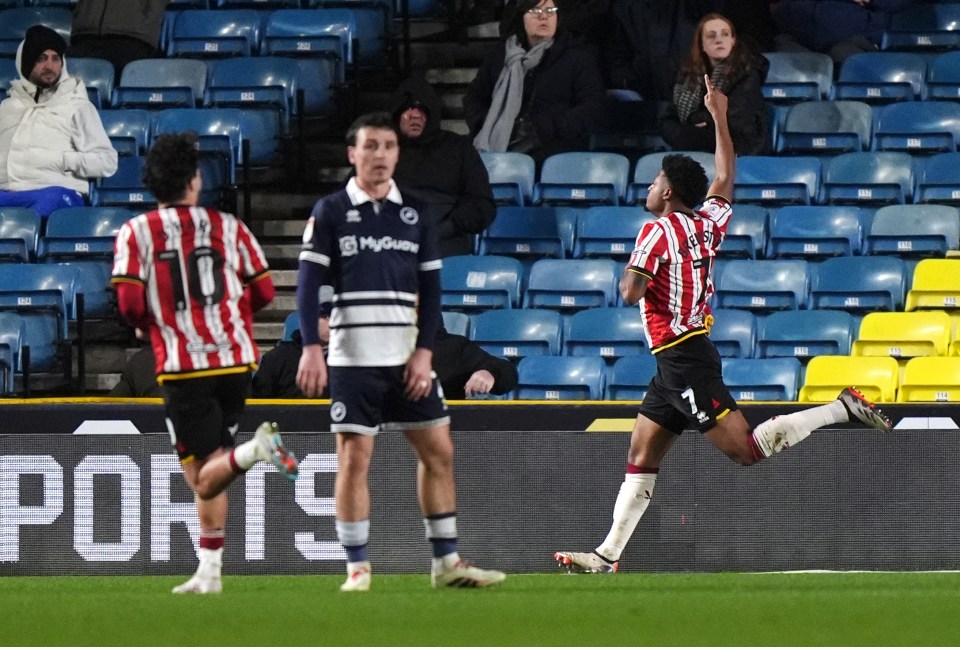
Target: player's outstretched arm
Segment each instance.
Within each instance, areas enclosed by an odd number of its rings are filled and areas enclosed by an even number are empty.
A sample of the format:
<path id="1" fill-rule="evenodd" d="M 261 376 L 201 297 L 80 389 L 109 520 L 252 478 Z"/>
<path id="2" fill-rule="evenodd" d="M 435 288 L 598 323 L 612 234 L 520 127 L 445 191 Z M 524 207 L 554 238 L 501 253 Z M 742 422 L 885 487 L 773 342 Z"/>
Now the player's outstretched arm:
<path id="1" fill-rule="evenodd" d="M 708 195 L 719 195 L 731 202 L 733 195 L 733 189 L 735 178 L 735 154 L 727 120 L 727 114 L 728 98 L 712 84 L 708 75 L 704 76 L 707 91 L 704 100 L 705 106 L 714 119 L 716 136 L 715 164 L 716 168 L 716 176 L 709 189 Z"/>

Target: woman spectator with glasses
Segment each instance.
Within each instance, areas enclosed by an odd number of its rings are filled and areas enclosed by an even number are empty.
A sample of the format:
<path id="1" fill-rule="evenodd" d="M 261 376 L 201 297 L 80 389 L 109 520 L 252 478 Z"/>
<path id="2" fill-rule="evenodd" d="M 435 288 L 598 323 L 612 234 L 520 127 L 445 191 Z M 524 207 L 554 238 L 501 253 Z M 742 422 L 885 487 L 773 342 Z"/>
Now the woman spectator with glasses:
<path id="1" fill-rule="evenodd" d="M 605 91 L 595 53 L 591 48 L 560 28 L 561 9 L 554 0 L 519 0 L 505 45 L 487 57 L 464 97 L 465 118 L 478 151 L 513 151 L 526 153 L 539 160 L 557 152 L 587 149 L 589 126 L 598 117 L 604 101 Z"/>

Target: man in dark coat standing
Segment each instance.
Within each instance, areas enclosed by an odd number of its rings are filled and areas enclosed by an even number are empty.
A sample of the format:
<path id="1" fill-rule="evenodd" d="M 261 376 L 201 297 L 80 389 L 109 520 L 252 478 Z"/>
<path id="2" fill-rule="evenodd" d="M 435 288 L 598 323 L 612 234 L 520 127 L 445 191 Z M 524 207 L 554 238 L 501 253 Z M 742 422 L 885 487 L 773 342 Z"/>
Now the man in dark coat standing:
<path id="1" fill-rule="evenodd" d="M 441 101 L 431 86 L 421 79 L 412 79 L 403 83 L 393 96 L 392 112 L 400 131 L 400 157 L 393 177 L 403 193 L 412 195 L 428 206 L 438 234 L 441 253 L 443 257 L 473 253 L 473 236 L 482 232 L 494 221 L 496 210 L 486 169 L 480 156 L 468 138 L 440 129 Z"/>

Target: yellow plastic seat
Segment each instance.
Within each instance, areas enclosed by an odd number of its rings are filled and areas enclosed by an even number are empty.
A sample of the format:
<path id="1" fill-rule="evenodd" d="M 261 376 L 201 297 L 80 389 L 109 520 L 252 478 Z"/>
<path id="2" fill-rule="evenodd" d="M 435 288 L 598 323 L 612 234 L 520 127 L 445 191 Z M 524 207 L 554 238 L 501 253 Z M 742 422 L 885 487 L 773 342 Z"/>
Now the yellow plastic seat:
<path id="1" fill-rule="evenodd" d="M 866 315 L 861 323 L 857 340 L 853 342 L 851 354 L 855 356 L 887 356 L 897 358 L 908 358 L 926 356 L 947 356 L 952 334 L 952 319 L 944 310 L 911 312 L 877 312 Z"/>
<path id="2" fill-rule="evenodd" d="M 960 259 L 925 259 L 919 262 L 915 269 L 911 289 L 907 292 L 905 311 L 911 311 L 921 309 L 953 309 L 960 308 Z"/>
<path id="3" fill-rule="evenodd" d="M 906 363 L 903 380 L 897 398 L 899 402 L 960 402 L 960 357 L 918 357 L 910 360 Z"/>
<path id="4" fill-rule="evenodd" d="M 867 398 L 877 402 L 892 402 L 896 399 L 899 371 L 897 360 L 891 357 L 818 356 L 811 359 L 806 370 L 805 382 L 800 391 L 798 402 L 825 402 L 835 399 L 844 388 L 855 385 Z"/>

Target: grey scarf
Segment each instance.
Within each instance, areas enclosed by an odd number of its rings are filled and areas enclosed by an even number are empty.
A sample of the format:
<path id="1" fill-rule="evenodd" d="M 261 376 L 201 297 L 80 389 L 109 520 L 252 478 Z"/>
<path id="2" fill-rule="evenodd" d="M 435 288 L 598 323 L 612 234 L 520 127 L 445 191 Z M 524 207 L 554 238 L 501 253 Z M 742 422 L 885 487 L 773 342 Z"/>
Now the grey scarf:
<path id="1" fill-rule="evenodd" d="M 705 84 L 702 75 L 694 75 L 685 77 L 674 86 L 673 99 L 681 123 L 686 123 L 688 119 L 694 112 L 703 107 L 703 102 L 706 92 Z M 731 84 L 729 74 L 730 68 L 725 62 L 721 61 L 714 68 L 711 75 L 711 82 L 721 91 L 726 93 Z"/>
<path id="2" fill-rule="evenodd" d="M 539 43 L 525 51 L 519 44 L 515 34 L 506 41 L 504 66 L 495 85 L 489 108 L 481 130 L 474 139 L 474 146 L 479 151 L 503 152 L 507 150 L 516 119 L 519 115 L 522 103 L 524 75 L 539 64 L 545 52 L 555 42 L 551 39 Z"/>

